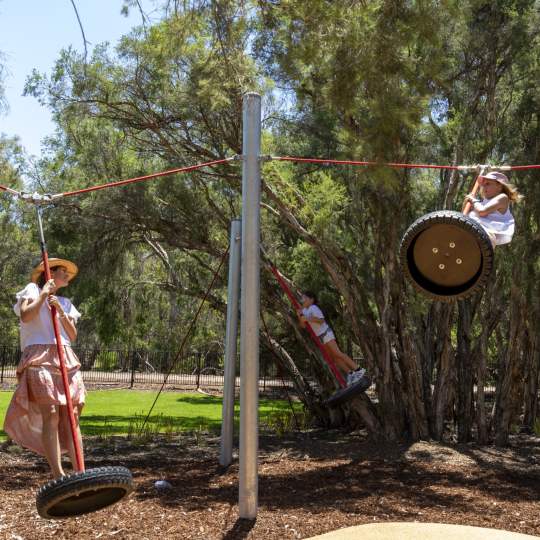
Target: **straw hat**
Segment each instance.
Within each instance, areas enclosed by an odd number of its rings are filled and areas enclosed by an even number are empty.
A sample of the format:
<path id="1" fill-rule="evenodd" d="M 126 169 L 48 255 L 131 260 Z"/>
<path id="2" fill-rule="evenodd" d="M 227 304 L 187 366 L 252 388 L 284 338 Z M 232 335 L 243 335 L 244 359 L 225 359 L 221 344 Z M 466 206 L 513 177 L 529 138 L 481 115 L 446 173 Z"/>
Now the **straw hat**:
<path id="1" fill-rule="evenodd" d="M 494 171 L 480 176 L 480 178 L 485 179 L 493 180 L 498 182 L 504 185 L 509 185 L 509 181 L 508 177 L 504 174 L 500 172 L 496 172 Z"/>
<path id="2" fill-rule="evenodd" d="M 58 258 L 48 258 L 50 268 L 61 266 L 65 267 L 67 271 L 68 275 L 68 281 L 70 281 L 77 275 L 78 271 L 78 267 L 72 262 L 64 259 Z M 31 281 L 35 283 L 38 281 L 40 275 L 44 270 L 44 265 L 42 260 L 32 271 L 31 276 Z"/>

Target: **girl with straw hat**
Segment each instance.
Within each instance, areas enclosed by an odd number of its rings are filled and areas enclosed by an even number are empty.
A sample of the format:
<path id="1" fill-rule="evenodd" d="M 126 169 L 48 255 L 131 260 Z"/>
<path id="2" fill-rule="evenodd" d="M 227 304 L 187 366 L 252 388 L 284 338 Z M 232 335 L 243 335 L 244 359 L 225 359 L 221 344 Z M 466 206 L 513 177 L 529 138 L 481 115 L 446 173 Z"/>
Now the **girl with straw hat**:
<path id="1" fill-rule="evenodd" d="M 78 437 L 82 448 L 82 443 L 78 421 L 85 399 L 86 392 L 80 372 L 80 362 L 70 346 L 77 336 L 76 323 L 81 315 L 68 298 L 55 295 L 58 290 L 68 285 L 78 272 L 77 266 L 72 262 L 64 259 L 50 258 L 51 280 L 45 282 L 42 262 L 33 269 L 30 283 L 16 295 L 17 301 L 13 308 L 20 320 L 20 335 L 22 356 L 17 369 L 18 385 L 8 408 L 3 429 L 15 442 L 46 457 L 54 478 L 64 476 L 61 460 L 61 453 L 68 452 L 74 468 L 76 463 L 76 457 L 68 427 L 66 399 L 62 382 L 59 362 L 50 310 L 53 305 L 56 309 L 60 324 L 61 341 L 65 351 L 66 365 L 77 424 Z"/>

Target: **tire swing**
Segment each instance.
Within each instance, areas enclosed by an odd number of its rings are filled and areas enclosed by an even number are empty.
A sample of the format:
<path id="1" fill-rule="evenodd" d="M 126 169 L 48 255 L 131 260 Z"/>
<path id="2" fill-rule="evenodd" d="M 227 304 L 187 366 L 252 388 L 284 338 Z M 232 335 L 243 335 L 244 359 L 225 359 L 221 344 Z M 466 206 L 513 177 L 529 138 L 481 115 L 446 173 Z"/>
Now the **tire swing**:
<path id="1" fill-rule="evenodd" d="M 370 378 L 366 376 L 361 380 L 349 386 L 343 387 L 338 390 L 327 399 L 323 402 L 330 407 L 337 407 L 362 394 L 371 386 L 372 382 Z"/>
<path id="2" fill-rule="evenodd" d="M 79 443 L 64 354 L 55 306 L 51 306 L 51 314 L 65 395 L 68 412 L 70 432 L 75 450 L 77 472 L 70 474 L 49 482 L 39 489 L 36 499 L 36 504 L 39 515 L 47 519 L 56 519 L 72 517 L 96 511 L 118 502 L 133 491 L 133 479 L 130 471 L 124 467 L 107 467 L 85 470 L 82 451 Z M 34 200 L 36 204 L 42 257 L 45 275 L 47 281 L 51 279 L 47 250 L 44 238 L 41 214 L 40 201 Z"/>
<path id="3" fill-rule="evenodd" d="M 494 252 L 492 243 L 487 233 L 479 223 L 468 216 L 472 206 L 467 200 L 461 212 L 444 210 L 429 213 L 416 220 L 407 230 L 402 239 L 399 251 L 400 262 L 406 277 L 416 290 L 433 300 L 449 302 L 466 298 L 472 295 L 485 285 L 493 269 Z M 475 196 L 479 188 L 479 176 L 476 180 L 472 192 Z"/>

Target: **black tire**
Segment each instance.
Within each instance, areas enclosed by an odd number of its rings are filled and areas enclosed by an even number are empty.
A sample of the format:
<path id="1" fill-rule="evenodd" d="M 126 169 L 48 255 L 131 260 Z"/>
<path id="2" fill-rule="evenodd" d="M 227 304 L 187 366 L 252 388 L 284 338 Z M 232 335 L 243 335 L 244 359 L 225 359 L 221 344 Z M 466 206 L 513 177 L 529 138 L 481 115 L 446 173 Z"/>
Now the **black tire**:
<path id="1" fill-rule="evenodd" d="M 133 491 L 133 479 L 130 471 L 124 467 L 102 467 L 72 474 L 50 482 L 43 486 L 37 493 L 36 504 L 39 515 L 44 518 L 51 519 L 58 519 L 82 515 L 102 509 L 119 501 Z"/>
<path id="2" fill-rule="evenodd" d="M 353 384 L 337 391 L 323 403 L 331 407 L 336 407 L 341 405 L 365 392 L 371 385 L 371 379 L 366 376 Z"/>
<path id="3" fill-rule="evenodd" d="M 484 287 L 493 268 L 494 250 L 489 236 L 479 223 L 459 212 L 443 210 L 426 214 L 414 222 L 407 230 L 402 239 L 399 252 L 400 261 L 405 276 L 415 289 L 431 299 L 446 302 L 467 298 Z"/>

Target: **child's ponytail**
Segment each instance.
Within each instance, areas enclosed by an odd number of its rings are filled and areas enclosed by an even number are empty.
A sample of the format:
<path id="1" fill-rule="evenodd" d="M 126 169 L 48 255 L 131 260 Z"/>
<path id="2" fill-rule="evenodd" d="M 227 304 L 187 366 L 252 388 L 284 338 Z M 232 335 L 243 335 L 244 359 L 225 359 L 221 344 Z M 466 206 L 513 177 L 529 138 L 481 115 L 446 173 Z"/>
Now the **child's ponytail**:
<path id="1" fill-rule="evenodd" d="M 519 193 L 517 188 L 514 185 L 510 184 L 502 184 L 503 191 L 508 197 L 512 203 L 518 203 L 525 197 Z"/>

